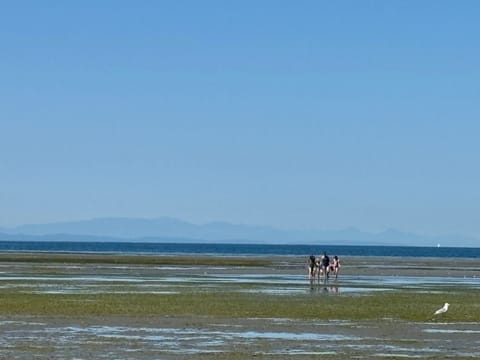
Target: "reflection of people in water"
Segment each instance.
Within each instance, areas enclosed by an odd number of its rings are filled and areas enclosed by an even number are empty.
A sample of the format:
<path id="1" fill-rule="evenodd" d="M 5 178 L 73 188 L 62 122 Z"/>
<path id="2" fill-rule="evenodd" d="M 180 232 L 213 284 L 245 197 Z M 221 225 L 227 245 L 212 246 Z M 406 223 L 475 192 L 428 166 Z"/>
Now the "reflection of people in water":
<path id="1" fill-rule="evenodd" d="M 312 284 L 311 289 L 311 291 L 315 291 L 320 293 L 324 293 L 326 294 L 328 293 L 335 294 L 339 293 L 339 287 L 338 285 L 334 285 L 326 286 L 328 285 L 313 286 Z"/>
<path id="2" fill-rule="evenodd" d="M 332 285 L 330 286 L 324 286 L 323 288 L 323 292 L 327 293 L 328 292 L 333 293 L 337 293 L 339 292 L 339 288 L 338 285 Z"/>

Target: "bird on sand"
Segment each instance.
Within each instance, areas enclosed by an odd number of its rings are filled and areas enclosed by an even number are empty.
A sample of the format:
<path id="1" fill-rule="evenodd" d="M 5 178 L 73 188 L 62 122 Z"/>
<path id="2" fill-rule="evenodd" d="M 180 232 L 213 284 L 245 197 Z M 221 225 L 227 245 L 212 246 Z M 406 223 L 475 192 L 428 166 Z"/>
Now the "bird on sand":
<path id="1" fill-rule="evenodd" d="M 445 303 L 444 306 L 436 311 L 435 311 L 434 315 L 436 315 L 447 312 L 448 308 L 450 304 L 449 303 Z"/>

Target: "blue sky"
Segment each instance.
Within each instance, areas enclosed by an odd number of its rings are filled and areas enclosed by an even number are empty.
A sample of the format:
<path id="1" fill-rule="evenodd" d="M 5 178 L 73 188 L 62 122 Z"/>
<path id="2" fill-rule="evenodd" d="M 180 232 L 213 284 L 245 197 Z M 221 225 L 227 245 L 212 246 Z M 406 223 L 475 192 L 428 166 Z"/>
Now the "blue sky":
<path id="1" fill-rule="evenodd" d="M 0 226 L 116 216 L 147 217 L 171 216 L 198 223 L 216 220 L 290 228 L 336 229 L 352 226 L 371 232 L 390 228 L 432 235 L 456 233 L 480 237 L 479 97 L 480 93 L 480 4 L 475 1 L 121 1 L 84 1 L 75 3 L 60 1 L 17 1 L 2 4 L 0 28 L 0 137 Z"/>

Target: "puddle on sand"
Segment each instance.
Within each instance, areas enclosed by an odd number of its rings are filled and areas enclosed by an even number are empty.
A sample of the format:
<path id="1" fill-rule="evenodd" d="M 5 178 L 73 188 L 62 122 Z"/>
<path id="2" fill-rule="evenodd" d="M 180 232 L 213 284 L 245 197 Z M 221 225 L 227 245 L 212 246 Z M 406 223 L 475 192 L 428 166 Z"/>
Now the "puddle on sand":
<path id="1" fill-rule="evenodd" d="M 170 294 L 178 294 L 178 291 L 166 291 L 168 290 L 160 291 L 153 290 L 147 291 L 141 291 L 137 290 L 127 291 L 107 291 L 99 289 L 98 290 L 92 289 L 85 291 L 85 289 L 67 289 L 63 290 L 44 290 L 30 291 L 27 293 L 42 294 L 46 294 L 63 295 L 70 294 L 68 295 L 79 294 L 104 294 L 108 293 L 123 294 L 163 294 L 161 295 Z"/>
<path id="2" fill-rule="evenodd" d="M 469 330 L 451 329 L 424 329 L 423 331 L 427 333 L 434 333 L 453 334 L 480 334 L 480 330 Z"/>
<path id="3" fill-rule="evenodd" d="M 291 356 L 300 355 L 307 355 L 320 356 L 335 355 L 338 353 L 334 351 L 313 351 L 303 350 L 291 349 L 293 350 L 285 349 L 287 350 L 282 350 L 266 352 L 260 352 L 256 354 L 259 355 L 287 355 Z"/>
<path id="4" fill-rule="evenodd" d="M 22 321 L 16 321 L 7 320 L 3 321 L 0 321 L 0 327 L 3 326 L 16 325 L 21 326 L 25 325 L 32 326 L 44 326 L 47 324 L 45 323 L 34 322 Z"/>
<path id="5" fill-rule="evenodd" d="M 376 353 L 371 355 L 374 357 L 395 358 L 423 358 L 426 356 L 422 355 L 408 354 L 388 353 Z"/>
<path id="6" fill-rule="evenodd" d="M 36 276 L 30 272 L 25 274 L 13 272 L 9 274 L 0 273 L 0 287 L 5 288 L 36 287 L 32 292 L 55 294 L 75 294 L 124 293 L 124 289 L 116 289 L 112 286 L 121 286 L 125 284 L 132 287 L 131 292 L 161 294 L 178 293 L 178 286 L 196 286 L 198 290 L 213 291 L 224 289 L 223 285 L 229 285 L 229 291 L 254 292 L 276 295 L 291 295 L 302 294 L 307 292 L 352 294 L 356 293 L 365 294 L 370 292 L 385 291 L 401 288 L 413 288 L 417 291 L 435 290 L 452 284 L 473 287 L 480 287 L 480 280 L 468 278 L 389 276 L 361 276 L 343 275 L 337 280 L 331 279 L 325 283 L 320 283 L 316 280 L 312 285 L 303 273 L 281 274 L 274 273 L 262 274 L 255 273 L 241 274 L 222 273 L 224 267 L 212 267 L 207 269 L 216 273 L 210 274 L 203 268 L 184 266 L 165 266 L 156 267 L 154 271 L 147 267 L 108 266 L 100 267 L 102 271 L 95 273 L 98 269 L 78 266 L 66 267 L 70 269 L 82 270 L 82 274 L 72 276 L 71 274 L 53 275 L 41 275 Z M 141 290 L 140 287 L 149 287 Z M 181 269 L 182 273 L 178 274 Z"/>
<path id="7" fill-rule="evenodd" d="M 421 287 L 428 286 L 441 286 L 443 287 L 453 285 L 457 286 L 462 285 L 460 286 L 480 287 L 480 281 L 476 278 L 443 277 L 434 277 L 400 276 L 350 276 L 352 275 L 343 277 L 342 281 L 355 284 L 376 284 L 380 286 L 417 286 Z"/>
<path id="8" fill-rule="evenodd" d="M 416 346 L 409 347 L 393 345 L 384 342 L 387 339 L 376 339 L 375 343 L 367 344 L 351 344 L 347 346 L 350 350 L 357 352 L 367 353 L 371 355 L 368 356 L 383 357 L 400 357 L 411 358 L 417 357 L 419 358 L 435 356 L 443 351 L 437 349 L 433 349 L 428 347 Z"/>

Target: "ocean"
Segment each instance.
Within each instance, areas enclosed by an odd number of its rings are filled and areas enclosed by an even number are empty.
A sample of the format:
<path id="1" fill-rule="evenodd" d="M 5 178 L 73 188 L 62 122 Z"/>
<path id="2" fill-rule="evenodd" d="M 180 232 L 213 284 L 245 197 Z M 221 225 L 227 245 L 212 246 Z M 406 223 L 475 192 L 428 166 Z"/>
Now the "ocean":
<path id="1" fill-rule="evenodd" d="M 444 247 L 383 246 L 358 246 L 326 245 L 291 245 L 257 244 L 204 243 L 152 243 L 130 242 L 73 242 L 51 241 L 0 241 L 0 252 L 56 252 L 79 253 L 102 253 L 125 254 L 164 254 L 195 254 L 225 256 L 233 255 L 248 256 L 264 256 L 268 255 L 279 256 L 321 254 L 326 251 L 328 255 L 348 256 L 418 257 L 461 258 L 480 258 L 480 248 Z"/>

